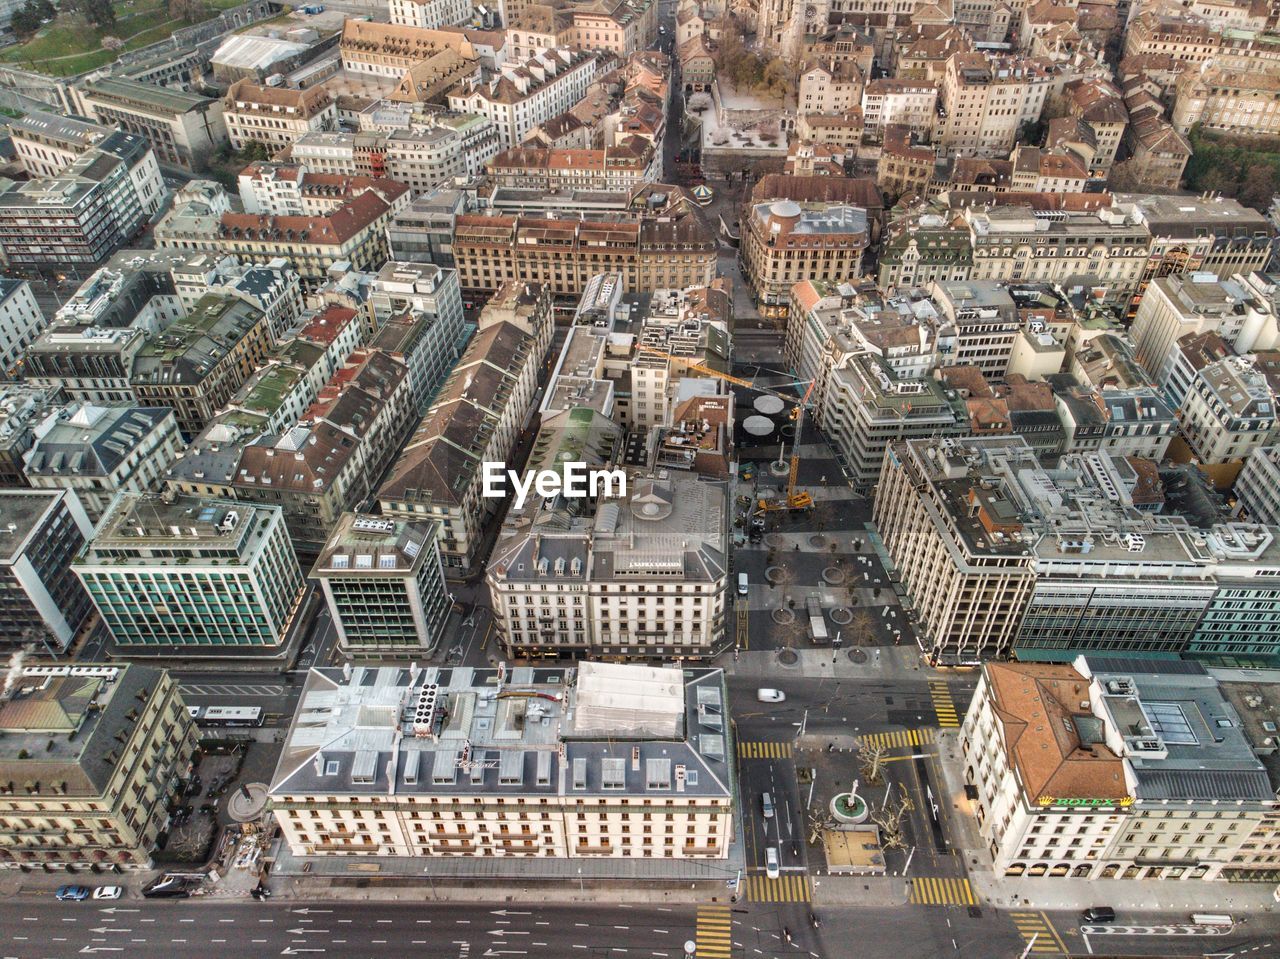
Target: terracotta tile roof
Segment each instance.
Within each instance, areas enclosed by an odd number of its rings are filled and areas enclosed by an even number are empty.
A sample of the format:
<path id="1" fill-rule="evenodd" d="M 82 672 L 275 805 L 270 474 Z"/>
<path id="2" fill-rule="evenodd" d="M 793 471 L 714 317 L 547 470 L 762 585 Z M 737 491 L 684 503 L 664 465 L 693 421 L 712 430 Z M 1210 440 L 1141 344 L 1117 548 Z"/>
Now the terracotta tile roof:
<path id="1" fill-rule="evenodd" d="M 1118 800 L 1130 797 L 1122 760 L 1103 744 L 1092 742 L 1093 736 L 1081 737 L 1081 730 L 1098 721 L 1080 704 L 1089 701 L 1089 681 L 1069 665 L 1033 663 L 987 663 L 983 675 L 990 687 L 994 708 L 1010 763 L 1016 768 L 1028 801 L 1034 803 L 1041 797 L 1108 799 Z"/>

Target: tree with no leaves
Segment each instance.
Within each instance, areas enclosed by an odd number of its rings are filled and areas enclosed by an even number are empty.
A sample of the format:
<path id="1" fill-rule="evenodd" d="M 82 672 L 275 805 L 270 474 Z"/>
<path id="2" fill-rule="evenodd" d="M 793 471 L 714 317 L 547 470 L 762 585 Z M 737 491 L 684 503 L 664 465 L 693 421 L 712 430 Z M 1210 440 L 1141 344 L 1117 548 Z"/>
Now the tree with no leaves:
<path id="1" fill-rule="evenodd" d="M 878 743 L 870 743 L 865 740 L 858 740 L 858 749 L 861 772 L 863 777 L 868 784 L 877 785 L 882 781 L 883 758 L 888 746 Z"/>
<path id="2" fill-rule="evenodd" d="M 879 810 L 871 809 L 870 818 L 881 830 L 882 848 L 886 850 L 893 849 L 906 849 L 906 843 L 902 833 L 902 822 L 915 807 L 913 802 L 900 783 L 901 798 L 895 803 L 890 797 Z"/>

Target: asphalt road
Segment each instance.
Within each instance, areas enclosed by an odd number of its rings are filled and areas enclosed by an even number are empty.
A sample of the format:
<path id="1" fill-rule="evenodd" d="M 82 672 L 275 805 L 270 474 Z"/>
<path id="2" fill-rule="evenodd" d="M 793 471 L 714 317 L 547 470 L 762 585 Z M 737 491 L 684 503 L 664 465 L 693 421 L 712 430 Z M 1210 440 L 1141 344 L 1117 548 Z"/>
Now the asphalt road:
<path id="1" fill-rule="evenodd" d="M 109 904 L 81 902 L 0 905 L 0 955 L 17 959 L 61 959 L 70 955 L 120 954 L 123 959 L 169 959 L 174 956 L 246 956 L 379 957 L 430 956 L 434 959 L 478 959 L 484 957 L 615 959 L 675 959 L 684 955 L 683 943 L 695 937 L 696 911 L 693 906 L 542 906 L 527 904 L 501 906 L 421 902 L 334 902 L 303 906 L 280 903 L 228 903 L 194 900 L 160 902 L 128 900 Z M 765 957 L 797 955 L 793 947 L 761 950 Z M 426 894 L 406 889 L 405 897 Z"/>

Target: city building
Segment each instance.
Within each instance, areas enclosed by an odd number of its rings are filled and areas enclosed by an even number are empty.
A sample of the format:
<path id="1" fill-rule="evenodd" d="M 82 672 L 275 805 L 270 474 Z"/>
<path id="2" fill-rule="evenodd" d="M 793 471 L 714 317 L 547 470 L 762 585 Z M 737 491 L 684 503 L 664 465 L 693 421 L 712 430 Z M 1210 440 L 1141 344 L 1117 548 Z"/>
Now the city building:
<path id="1" fill-rule="evenodd" d="M 73 566 L 117 645 L 124 647 L 177 647 L 187 656 L 199 655 L 202 649 L 236 647 L 244 651 L 279 649 L 303 592 L 303 578 L 278 505 L 260 506 L 187 496 L 122 493 L 117 497 Z"/>
<path id="2" fill-rule="evenodd" d="M 170 487 L 189 492 L 211 483 L 217 494 L 242 502 L 280 505 L 297 554 L 310 562 L 318 553 L 340 515 L 366 501 L 413 426 L 415 413 L 407 368 L 402 360 L 379 349 L 361 349 L 352 353 L 297 424 L 279 433 L 258 435 L 237 447 L 238 455 L 220 476 L 206 474 L 202 482 L 187 473 L 169 478 Z"/>
<path id="3" fill-rule="evenodd" d="M 337 123 L 337 104 L 322 85 L 300 90 L 279 86 L 260 85 L 247 79 L 241 79 L 232 84 L 223 100 L 223 117 L 232 150 L 242 151 L 251 143 L 262 144 L 273 154 L 292 145 L 296 140 L 308 133 L 333 130 Z"/>
<path id="4" fill-rule="evenodd" d="M 880 78 L 870 82 L 862 93 L 860 103 L 866 130 L 881 134 L 886 126 L 893 125 L 904 127 L 914 135 L 931 136 L 938 118 L 937 108 L 938 88 L 936 84 L 917 80 Z"/>
<path id="5" fill-rule="evenodd" d="M 1227 280 L 1238 274 L 1245 276 L 1268 268 L 1276 245 L 1276 230 L 1263 214 L 1230 198 L 1148 194 L 1119 194 L 1115 201 L 1146 225 L 1151 234 L 1151 256 L 1143 281 L 1169 274 L 1213 273 L 1219 280 Z"/>
<path id="6" fill-rule="evenodd" d="M 960 731 L 965 781 L 975 792 L 974 808 L 997 875 L 1046 878 L 1180 880 L 1242 878 L 1240 873 L 1263 864 L 1274 871 L 1277 841 L 1276 790 L 1218 682 L 1194 664 L 1168 660 L 1108 659 L 1088 656 L 1067 663 L 987 663 Z"/>
<path id="7" fill-rule="evenodd" d="M 0 705 L 0 774 L 7 784 L 0 791 L 0 865 L 9 868 L 71 865 L 149 869 L 157 838 L 164 829 L 183 779 L 190 773 L 198 736 L 176 682 L 166 671 L 142 666 L 40 666 L 11 667 L 5 678 L 9 693 Z"/>
<path id="8" fill-rule="evenodd" d="M 506 64 L 486 82 L 471 77 L 449 92 L 446 103 L 454 111 L 484 115 L 498 128 L 504 146 L 509 150 L 520 146 L 529 132 L 554 117 L 569 110 L 581 99 L 600 67 L 599 55 L 578 49 L 551 48 L 539 51 L 523 62 Z"/>
<path id="9" fill-rule="evenodd" d="M 130 383 L 134 360 L 148 339 L 184 316 L 186 311 L 174 284 L 172 270 L 185 262 L 188 255 L 175 251 L 123 250 L 88 277 L 62 305 L 49 325 L 26 351 L 24 371 L 28 382 L 44 388 L 61 390 L 71 399 L 94 403 L 131 402 L 135 399 Z"/>
<path id="10" fill-rule="evenodd" d="M 508 462 L 530 413 L 552 334 L 551 296 L 545 288 L 509 284 L 482 310 L 479 330 L 472 338 L 431 407 L 404 448 L 377 494 L 382 515 L 427 520 L 439 525 L 438 550 L 449 572 L 471 572 L 480 562 L 487 528 L 500 510 L 501 500 L 482 496 L 484 462 Z"/>
<path id="11" fill-rule="evenodd" d="M 1092 210 L 1048 209 L 1018 205 L 1003 205 L 986 208 L 974 205 L 964 211 L 973 251 L 973 279 L 1069 285 L 1073 282 L 1099 289 L 1104 300 L 1126 304 L 1138 290 L 1149 261 L 1151 238 L 1148 227 L 1138 217 L 1122 209 L 1100 206 Z"/>
<path id="12" fill-rule="evenodd" d="M 1274 564 L 1280 550 L 1272 528 L 1207 519 L 1212 525 L 1193 525 L 1185 516 L 1151 511 L 1154 471 L 1134 468 L 1141 458 L 1117 458 L 1102 449 L 1063 456 L 1056 467 L 1041 466 L 1021 436 L 962 439 L 918 440 L 893 445 L 886 459 L 876 505 L 876 520 L 921 623 L 921 648 L 937 662 L 973 662 L 1008 649 L 1021 661 L 1063 662 L 1080 653 L 1126 656 L 1226 656 L 1233 646 L 1260 661 L 1277 653 L 1273 637 L 1276 626 Z M 1201 630 L 1201 621 L 1212 603 L 1229 612 L 1228 596 L 1249 606 L 1249 620 L 1215 614 L 1215 621 Z M 1194 652 L 1189 645 L 1199 631 L 1201 642 Z"/>
<path id="13" fill-rule="evenodd" d="M 732 842 L 735 787 L 722 671 L 585 662 L 574 669 L 469 669 L 311 669 L 303 685 L 297 714 L 270 788 L 272 811 L 294 856 L 413 857 L 417 862 L 442 857 L 533 857 L 549 859 L 726 859 Z"/>
<path id="14" fill-rule="evenodd" d="M 794 285 L 803 280 L 840 280 L 861 278 L 863 254 L 871 242 L 867 210 L 858 207 L 836 204 L 800 204 L 791 199 L 750 205 L 742 231 L 742 255 L 746 276 L 760 302 L 773 305 L 785 304 Z"/>
<path id="15" fill-rule="evenodd" d="M 24 456 L 35 441 L 35 429 L 49 414 L 62 406 L 61 391 L 56 387 L 26 382 L 0 385 L 0 487 L 19 488 L 27 485 L 24 473 Z"/>
<path id="16" fill-rule="evenodd" d="M 1233 491 L 1241 506 L 1244 516 L 1252 522 L 1268 526 L 1280 526 L 1280 445 L 1255 446 L 1245 458 L 1243 466 L 1234 484 Z"/>
<path id="17" fill-rule="evenodd" d="M 67 489 L 73 491 L 93 524 L 100 519 L 117 492 L 125 491 L 144 493 L 158 490 L 165 473 L 183 448 L 177 420 L 170 407 L 142 407 L 129 404 L 95 405 L 77 401 L 52 413 L 35 429 L 35 441 L 24 457 L 24 474 L 30 487 L 37 489 Z"/>
<path id="18" fill-rule="evenodd" d="M 1245 70 L 1207 64 L 1204 70 L 1185 70 L 1176 82 L 1174 101 L 1170 119 L 1175 130 L 1185 135 L 1196 125 L 1212 131 L 1253 136 L 1274 136 L 1280 133 L 1280 112 L 1276 108 L 1276 97 L 1280 89 L 1280 78 L 1274 70 L 1249 69 Z"/>
<path id="19" fill-rule="evenodd" d="M 996 460 L 1034 471 L 1040 464 L 1021 436 L 971 439 L 966 447 L 949 440 L 918 440 L 890 444 L 875 495 L 874 518 L 916 618 L 919 643 L 933 661 L 944 664 L 972 661 L 1010 647 L 1034 585 L 1025 543 L 1011 535 L 1020 531 L 1016 512 L 998 490 L 985 490 L 977 480 Z"/>
<path id="20" fill-rule="evenodd" d="M 8 132 L 14 146 L 15 155 L 31 178 L 51 178 L 63 173 L 80 155 L 106 138 L 112 131 L 111 127 L 51 112 L 35 110 L 8 121 Z"/>
<path id="21" fill-rule="evenodd" d="M 149 215 L 157 210 L 165 192 L 155 154 L 141 136 L 115 131 L 75 159 L 66 170 L 55 177 L 8 184 L 0 193 L 0 251 L 11 267 L 26 268 L 46 266 L 81 268 L 96 266 L 141 231 Z"/>
<path id="22" fill-rule="evenodd" d="M 330 610 L 341 648 L 348 654 L 431 654 L 439 643 L 452 602 L 445 585 L 437 539 L 439 528 L 434 522 L 379 517 L 348 512 L 338 520 L 309 575 L 319 581 Z"/>
<path id="23" fill-rule="evenodd" d="M 145 344 L 134 357 L 130 385 L 140 405 L 167 406 L 175 411 L 180 429 L 187 437 L 195 437 L 263 361 L 270 344 L 265 313 L 241 299 L 209 295 L 199 301 L 192 311 Z"/>
<path id="24" fill-rule="evenodd" d="M 227 139 L 221 101 L 173 88 L 121 77 L 105 76 L 71 89 L 83 116 L 101 124 L 120 127 L 123 131 L 140 136 L 148 142 L 160 162 L 191 171 L 202 170 L 208 159 Z"/>
<path id="25" fill-rule="evenodd" d="M 492 185 L 554 193 L 566 190 L 633 192 L 647 183 L 657 179 L 661 165 L 661 152 L 643 137 L 631 137 L 618 146 L 597 150 L 552 150 L 526 147 L 501 152 L 487 163 L 487 174 Z"/>
<path id="26" fill-rule="evenodd" d="M 4 277 L 0 279 L 0 369 L 12 377 L 22 369 L 27 349 L 43 330 L 46 324 L 44 314 L 36 300 L 30 284 L 26 280 Z"/>
<path id="27" fill-rule="evenodd" d="M 1235 277 L 1222 281 L 1209 271 L 1157 276 L 1147 286 L 1133 320 L 1130 332 L 1137 361 L 1169 392 L 1170 367 L 1180 343 L 1190 334 L 1215 333 L 1238 354 L 1273 349 L 1280 341 L 1280 328 L 1264 284 L 1256 278 Z M 1170 397 L 1176 402 L 1182 402 L 1176 393 Z"/>
<path id="28" fill-rule="evenodd" d="M 1248 357 L 1228 356 L 1202 365 L 1192 360 L 1194 376 L 1182 400 L 1179 413 L 1182 434 L 1198 462 L 1209 465 L 1240 461 L 1253 450 L 1268 443 L 1278 424 L 1274 397 L 1267 379 Z"/>
<path id="29" fill-rule="evenodd" d="M 801 68 L 797 97 L 797 109 L 799 114 L 843 114 L 862 105 L 865 112 L 864 74 L 853 59 L 829 62 L 820 62 Z"/>
<path id="30" fill-rule="evenodd" d="M 373 281 L 369 300 L 377 328 L 370 342 L 371 347 L 386 351 L 401 358 L 407 366 L 413 406 L 418 413 L 425 412 L 440 386 L 453 368 L 469 330 L 465 323 L 457 271 L 423 263 L 403 263 L 392 261 L 384 265 Z"/>
<path id="31" fill-rule="evenodd" d="M 689 473 L 663 471 L 666 475 L 633 475 L 626 484 L 626 498 L 602 496 L 570 500 L 559 497 L 509 511 L 486 574 L 502 646 L 512 656 L 594 656 L 701 658 L 712 656 L 725 638 L 728 495 L 726 486 Z M 613 462 L 621 443 L 621 430 L 590 407 L 575 407 L 545 418 L 529 460 L 529 469 L 550 468 L 568 458 L 588 463 L 588 470 Z"/>
<path id="32" fill-rule="evenodd" d="M 362 75 L 393 80 L 397 85 L 392 98 L 400 102 L 423 103 L 442 102 L 448 91 L 465 78 L 475 77 L 480 67 L 479 53 L 463 31 L 431 30 L 399 24 L 380 23 L 349 18 L 344 21 L 339 46 L 341 68 L 356 76 Z"/>
<path id="33" fill-rule="evenodd" d="M 473 214 L 456 215 L 452 240 L 452 253 L 463 291 L 478 293 L 495 291 L 506 281 L 527 281 L 548 287 L 555 296 L 577 299 L 592 276 L 602 273 L 620 273 L 628 291 L 650 291 L 708 285 L 716 275 L 717 243 L 694 214 L 680 211 L 671 215 L 638 219 L 614 213 L 599 219 L 544 219 L 532 217 Z"/>
<path id="34" fill-rule="evenodd" d="M 9 648 L 23 648 L 32 644 L 50 655 L 66 651 L 92 610 L 90 599 L 71 569 L 71 562 L 91 537 L 93 525 L 74 493 L 60 490 L 4 490 L 0 490 L 0 643 Z"/>
<path id="35" fill-rule="evenodd" d="M 389 0 L 390 23 L 428 29 L 467 23 L 472 17 L 472 7 L 464 0 Z"/>
<path id="36" fill-rule="evenodd" d="M 975 52 L 958 52 L 949 59 L 941 88 L 940 102 L 945 113 L 937 127 L 937 144 L 949 156 L 1007 157 L 1012 151 L 1025 124 L 1034 123 L 1040 119 L 1046 98 L 1054 84 L 1054 73 L 1048 61 Z"/>
<path id="37" fill-rule="evenodd" d="M 204 197 L 187 204 L 178 205 L 153 230 L 157 244 L 172 249 L 234 255 L 243 262 L 270 264 L 283 257 L 288 260 L 309 290 L 328 282 L 330 270 L 337 264 L 364 271 L 374 270 L 387 260 L 386 228 L 395 213 L 409 204 L 409 187 L 386 178 L 332 177 L 322 174 L 295 175 L 296 166 L 282 176 L 256 175 L 269 168 L 251 168 L 241 174 L 241 190 L 254 202 L 268 201 L 263 212 L 231 212 L 226 196 L 214 200 L 218 212 L 213 212 Z M 270 212 L 289 209 L 301 212 Z"/>

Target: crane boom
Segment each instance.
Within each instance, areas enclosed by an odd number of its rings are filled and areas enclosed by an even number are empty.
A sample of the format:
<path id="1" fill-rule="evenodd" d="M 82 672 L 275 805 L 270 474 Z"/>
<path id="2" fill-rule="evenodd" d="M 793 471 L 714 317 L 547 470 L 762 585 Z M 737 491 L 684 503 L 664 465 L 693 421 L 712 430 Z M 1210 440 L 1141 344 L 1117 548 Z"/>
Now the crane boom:
<path id="1" fill-rule="evenodd" d="M 759 512 L 765 512 L 786 509 L 807 509 L 812 507 L 814 502 L 811 494 L 806 491 L 797 491 L 800 456 L 799 450 L 805 411 L 817 381 L 810 381 L 804 394 L 798 401 L 794 395 L 789 395 L 715 369 L 701 363 L 693 362 L 653 347 L 637 343 L 637 351 L 685 363 L 689 370 L 705 374 L 748 389 L 774 396 L 786 402 L 796 404 L 791 413 L 791 418 L 795 423 L 792 455 L 790 460 L 785 499 L 776 501 L 759 500 Z"/>

